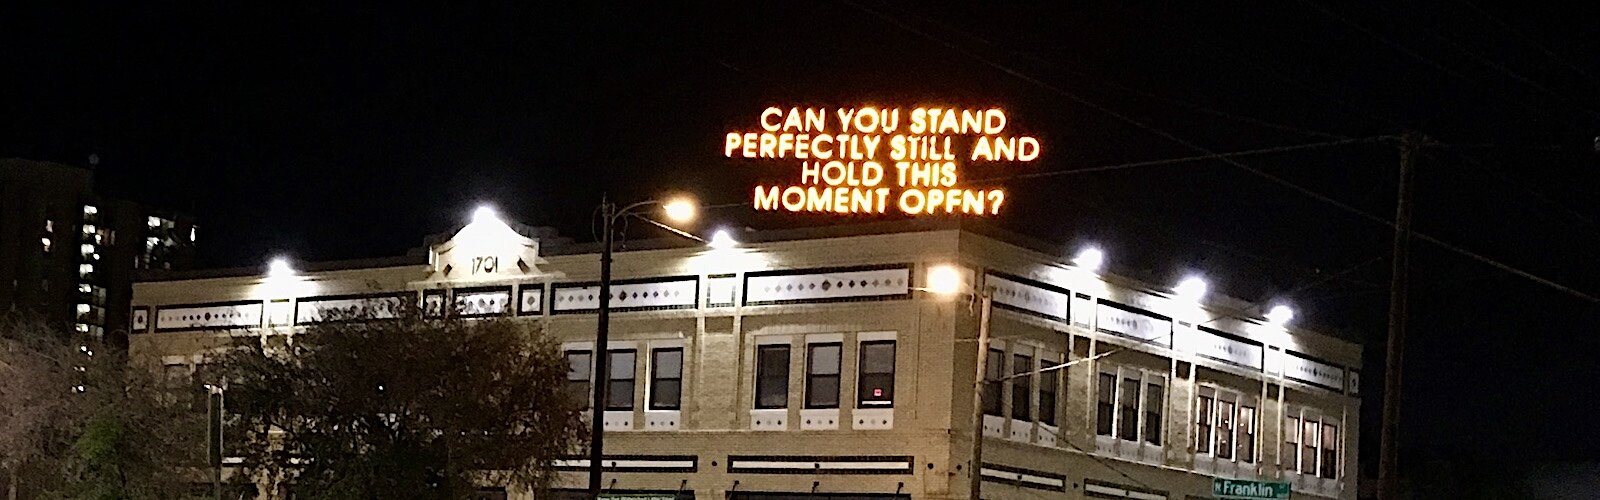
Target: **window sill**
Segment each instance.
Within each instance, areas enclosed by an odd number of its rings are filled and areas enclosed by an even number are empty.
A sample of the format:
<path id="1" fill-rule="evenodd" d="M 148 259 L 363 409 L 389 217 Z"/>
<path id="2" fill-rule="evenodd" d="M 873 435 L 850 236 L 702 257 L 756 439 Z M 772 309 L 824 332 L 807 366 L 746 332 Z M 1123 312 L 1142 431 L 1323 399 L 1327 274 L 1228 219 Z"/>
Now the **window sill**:
<path id="1" fill-rule="evenodd" d="M 788 413 L 788 408 L 779 408 L 775 409 L 754 409 L 750 411 L 750 430 L 765 431 L 783 431 L 788 429 L 787 421 Z"/>
<path id="2" fill-rule="evenodd" d="M 631 410 L 605 410 L 603 428 L 607 431 L 629 431 L 634 430 L 634 412 Z"/>
<path id="3" fill-rule="evenodd" d="M 888 430 L 893 428 L 894 422 L 894 414 L 892 406 L 887 408 L 858 408 L 853 410 L 853 428 L 859 430 Z"/>
<path id="4" fill-rule="evenodd" d="M 645 431 L 671 431 L 680 429 L 681 415 L 681 410 L 647 410 L 645 413 Z"/>
<path id="5" fill-rule="evenodd" d="M 839 428 L 841 410 L 837 408 L 829 408 L 827 409 L 804 409 L 800 410 L 800 426 L 801 430 L 834 430 Z"/>

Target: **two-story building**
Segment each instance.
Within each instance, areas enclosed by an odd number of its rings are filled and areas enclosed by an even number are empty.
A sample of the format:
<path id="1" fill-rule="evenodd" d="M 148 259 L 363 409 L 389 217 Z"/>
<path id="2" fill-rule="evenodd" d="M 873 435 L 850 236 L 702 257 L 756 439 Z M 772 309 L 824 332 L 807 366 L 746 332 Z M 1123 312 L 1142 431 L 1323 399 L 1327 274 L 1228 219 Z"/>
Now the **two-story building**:
<path id="1" fill-rule="evenodd" d="M 1211 499 L 1214 477 L 1291 483 L 1294 498 L 1356 499 L 1359 344 L 1261 318 L 1260 307 L 1215 294 L 1183 298 L 1163 286 L 1074 265 L 1064 252 L 1011 237 L 949 225 L 911 222 L 756 233 L 730 249 L 642 241 L 616 254 L 609 344 L 595 346 L 598 247 L 566 244 L 544 249 L 531 233 L 490 218 L 476 221 L 411 258 L 301 265 L 294 276 L 268 276 L 256 269 L 176 275 L 135 285 L 131 353 L 178 377 L 204 362 L 207 335 L 295 335 L 324 311 L 370 294 L 404 292 L 432 308 L 453 303 L 479 314 L 502 314 L 539 324 L 563 344 L 574 390 L 587 390 L 597 350 L 610 357 L 611 375 L 604 415 L 607 491 L 701 498 L 966 499 L 969 481 L 981 476 L 986 498 Z M 982 406 L 983 464 L 970 464 L 979 308 L 971 296 L 946 296 L 926 291 L 929 272 L 954 265 L 970 289 L 994 292 L 987 390 Z M 581 455 L 561 461 L 563 497 L 581 495 L 588 460 Z M 530 499 L 532 493 L 512 490 L 505 496 Z"/>

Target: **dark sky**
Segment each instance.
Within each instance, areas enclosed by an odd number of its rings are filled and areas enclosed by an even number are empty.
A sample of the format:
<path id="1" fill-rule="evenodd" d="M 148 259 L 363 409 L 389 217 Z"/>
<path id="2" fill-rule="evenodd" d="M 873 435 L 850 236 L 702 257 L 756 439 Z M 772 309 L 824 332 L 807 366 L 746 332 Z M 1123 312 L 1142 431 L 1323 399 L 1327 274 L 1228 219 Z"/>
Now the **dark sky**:
<path id="1" fill-rule="evenodd" d="M 1593 12 L 1523 10 L 1459 0 L 1351 5 L 1320 0 L 1234 4 L 1105 1 L 936 5 L 859 1 L 755 5 L 542 7 L 533 5 L 364 8 L 225 2 L 70 7 L 54 2 L 0 8 L 0 154 L 81 164 L 97 153 L 101 188 L 111 194 L 191 212 L 202 218 L 202 257 L 207 266 L 257 265 L 275 253 L 313 261 L 398 254 L 464 219 L 473 205 L 487 201 L 514 218 L 588 240 L 588 217 L 604 191 L 628 201 L 671 190 L 698 192 L 707 204 L 745 203 L 756 180 L 792 177 L 790 168 L 728 161 L 719 154 L 724 131 L 749 128 L 765 105 L 935 104 L 1006 107 L 1016 128 L 1041 137 L 1046 155 L 1019 174 L 1228 152 L 1417 131 L 1444 145 L 1424 151 L 1417 165 L 1416 230 L 1592 295 L 1600 293 L 1597 119 L 1600 115 L 1600 31 Z M 1307 320 L 1368 339 L 1363 460 L 1374 457 L 1391 238 L 1387 227 L 1227 163 L 1210 160 L 1008 182 L 1007 212 L 994 223 L 1064 245 L 1099 241 L 1117 267 L 1160 278 L 1203 269 L 1223 292 L 1252 300 L 1289 297 Z M 1600 376 L 1600 306 L 1418 241 L 1415 251 L 1404 426 L 1407 457 L 1586 459 L 1600 458 L 1600 435 L 1585 427 L 1600 397 L 1587 386 Z M 1394 143 L 1365 143 L 1241 158 L 1241 164 L 1385 220 L 1393 218 L 1397 154 Z M 713 222 L 762 228 L 831 223 L 838 219 L 760 216 L 738 207 L 713 210 Z"/>

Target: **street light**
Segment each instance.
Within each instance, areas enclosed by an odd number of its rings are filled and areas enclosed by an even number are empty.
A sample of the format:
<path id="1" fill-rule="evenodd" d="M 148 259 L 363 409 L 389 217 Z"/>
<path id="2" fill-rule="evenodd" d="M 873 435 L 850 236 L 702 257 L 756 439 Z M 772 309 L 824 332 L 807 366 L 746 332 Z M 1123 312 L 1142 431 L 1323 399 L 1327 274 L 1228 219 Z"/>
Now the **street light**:
<path id="1" fill-rule="evenodd" d="M 1264 316 L 1270 324 L 1278 326 L 1286 326 L 1289 321 L 1293 319 L 1295 311 L 1287 305 L 1279 304 L 1272 307 Z"/>
<path id="2" fill-rule="evenodd" d="M 291 276 L 295 274 L 295 271 L 286 258 L 279 256 L 272 259 L 269 263 L 267 275 L 270 278 L 275 278 Z"/>
<path id="3" fill-rule="evenodd" d="M 607 388 L 609 380 L 608 350 L 611 274 L 615 222 L 621 217 L 633 215 L 681 234 L 686 233 L 649 219 L 633 211 L 660 204 L 666 217 L 676 222 L 688 222 L 694 218 L 698 207 L 691 199 L 680 197 L 669 200 L 649 200 L 635 203 L 619 208 L 607 199 L 602 199 L 602 246 L 596 342 L 593 357 L 593 395 L 591 412 L 592 426 L 588 487 L 590 498 L 598 498 L 601 492 L 603 471 L 604 412 L 607 401 Z"/>
<path id="4" fill-rule="evenodd" d="M 709 247 L 719 250 L 730 249 L 736 247 L 738 243 L 727 230 L 723 229 L 715 231 L 712 237 L 708 243 Z"/>
<path id="5" fill-rule="evenodd" d="M 927 291 L 946 296 L 965 295 L 975 296 L 981 300 L 974 382 L 973 403 L 971 418 L 973 436 L 971 445 L 970 482 L 970 500 L 981 499 L 983 438 L 982 425 L 983 421 L 982 404 L 983 391 L 986 380 L 985 374 L 989 347 L 990 329 L 994 287 L 989 285 L 979 289 L 964 282 L 964 272 L 952 265 L 939 265 L 928 270 Z"/>
<path id="6" fill-rule="evenodd" d="M 1190 276 L 1179 283 L 1174 289 L 1175 294 L 1180 298 L 1190 302 L 1197 303 L 1203 298 L 1208 289 L 1208 284 L 1204 279 L 1198 276 Z"/>
<path id="7" fill-rule="evenodd" d="M 1104 261 L 1104 254 L 1102 250 L 1097 247 L 1090 246 L 1085 248 L 1079 252 L 1073 261 L 1075 265 L 1083 269 L 1093 272 L 1098 272 L 1102 266 Z"/>

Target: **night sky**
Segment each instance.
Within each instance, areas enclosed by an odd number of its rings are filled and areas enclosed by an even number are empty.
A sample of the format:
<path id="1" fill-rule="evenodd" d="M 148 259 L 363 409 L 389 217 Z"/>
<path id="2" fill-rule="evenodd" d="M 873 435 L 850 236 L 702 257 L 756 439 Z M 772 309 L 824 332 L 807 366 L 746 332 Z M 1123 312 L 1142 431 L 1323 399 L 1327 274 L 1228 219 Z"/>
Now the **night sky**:
<path id="1" fill-rule="evenodd" d="M 589 241 L 589 218 L 604 191 L 625 202 L 685 190 L 714 205 L 746 203 L 752 184 L 794 178 L 792 164 L 730 161 L 720 154 L 724 132 L 750 129 L 766 105 L 1002 106 L 1018 129 L 1041 138 L 1045 155 L 1036 163 L 962 172 L 967 178 L 998 177 L 1415 132 L 1437 141 L 1417 162 L 1416 230 L 1590 295 L 1600 294 L 1599 156 L 1600 29 L 1594 12 L 1530 12 L 1457 0 L 1357 6 L 1319 0 L 1242 4 L 1088 1 L 1047 8 L 1020 4 L 939 6 L 858 1 L 769 5 L 546 7 L 298 7 L 275 3 L 201 2 L 71 8 L 49 1 L 0 9 L 0 155 L 83 164 L 95 153 L 102 192 L 198 215 L 204 266 L 256 266 L 275 253 L 320 260 L 397 255 L 464 220 L 474 205 L 489 202 L 510 218 Z M 1085 241 L 1105 247 L 1114 268 L 1161 280 L 1202 270 L 1219 291 L 1250 300 L 1288 298 L 1308 322 L 1366 339 L 1363 462 L 1374 462 L 1391 234 L 1387 227 L 1225 162 L 1199 161 L 1013 181 L 1000 226 L 1061 244 L 1063 255 Z M 1592 432 L 1600 306 L 1420 241 L 1415 245 L 1403 436 L 1408 463 L 1438 459 L 1586 460 L 1600 457 L 1600 433 Z M 1394 142 L 1369 142 L 1240 158 L 1239 163 L 1387 221 L 1393 217 L 1398 153 Z M 761 229 L 860 221 L 864 218 L 777 217 L 734 206 L 710 210 L 708 223 Z"/>

